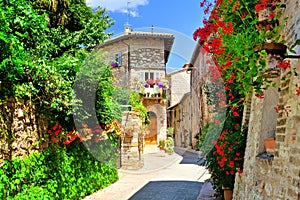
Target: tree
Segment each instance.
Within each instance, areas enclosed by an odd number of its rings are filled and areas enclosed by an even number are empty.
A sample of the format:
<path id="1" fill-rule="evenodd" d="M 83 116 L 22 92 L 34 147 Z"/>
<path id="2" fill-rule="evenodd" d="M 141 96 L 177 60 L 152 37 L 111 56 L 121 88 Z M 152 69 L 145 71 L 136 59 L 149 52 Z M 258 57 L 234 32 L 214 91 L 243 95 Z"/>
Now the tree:
<path id="1" fill-rule="evenodd" d="M 76 74 L 85 58 L 92 50 L 95 45 L 100 43 L 111 35 L 104 32 L 113 22 L 106 13 L 104 9 L 99 9 L 94 12 L 86 5 L 84 0 L 64 0 L 60 1 L 54 0 L 36 0 L 32 1 L 26 0 L 0 0 L 0 79 L 1 102 L 11 97 L 16 97 L 31 101 L 35 105 L 39 112 L 45 114 L 50 120 L 58 120 L 63 123 L 70 125 L 72 120 L 72 108 L 74 95 L 72 89 Z"/>

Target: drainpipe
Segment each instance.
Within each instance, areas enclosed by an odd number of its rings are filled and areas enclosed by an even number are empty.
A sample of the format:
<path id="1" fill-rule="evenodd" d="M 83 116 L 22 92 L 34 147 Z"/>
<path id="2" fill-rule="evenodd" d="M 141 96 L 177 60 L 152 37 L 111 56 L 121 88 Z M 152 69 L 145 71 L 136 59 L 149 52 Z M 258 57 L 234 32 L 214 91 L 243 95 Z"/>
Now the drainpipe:
<path id="1" fill-rule="evenodd" d="M 127 43 L 123 41 L 121 42 L 124 43 L 127 47 L 127 52 L 128 50 L 127 55 L 127 70 L 125 70 L 125 74 L 124 81 L 128 89 L 128 85 L 128 83 L 130 87 L 131 86 L 130 83 L 130 73 L 131 75 L 130 70 L 131 70 L 130 67 L 130 44 Z"/>

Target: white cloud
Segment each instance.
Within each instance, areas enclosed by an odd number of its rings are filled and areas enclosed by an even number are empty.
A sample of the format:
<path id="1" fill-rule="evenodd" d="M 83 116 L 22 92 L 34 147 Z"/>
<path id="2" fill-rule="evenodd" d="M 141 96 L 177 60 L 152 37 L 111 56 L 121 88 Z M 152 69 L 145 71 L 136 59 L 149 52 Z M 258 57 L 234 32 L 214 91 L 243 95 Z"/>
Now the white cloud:
<path id="1" fill-rule="evenodd" d="M 137 17 L 138 15 L 138 14 L 137 10 L 138 6 L 143 6 L 148 4 L 149 2 L 149 0 L 86 0 L 87 5 L 93 8 L 95 8 L 99 6 L 103 8 L 106 8 L 107 11 L 118 12 L 127 13 L 127 6 L 128 4 L 128 9 L 131 16 L 133 17 Z"/>

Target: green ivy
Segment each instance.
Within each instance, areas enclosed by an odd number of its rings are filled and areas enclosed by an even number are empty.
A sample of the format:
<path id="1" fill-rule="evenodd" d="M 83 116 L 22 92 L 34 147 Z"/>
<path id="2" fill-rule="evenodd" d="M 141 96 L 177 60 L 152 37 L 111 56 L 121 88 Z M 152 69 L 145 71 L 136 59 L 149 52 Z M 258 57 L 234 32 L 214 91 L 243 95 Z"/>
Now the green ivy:
<path id="1" fill-rule="evenodd" d="M 138 111 L 142 119 L 142 123 L 145 125 L 151 124 L 150 123 L 150 119 L 148 115 L 148 112 L 145 106 L 143 105 L 142 100 L 142 95 L 140 93 L 136 92 L 132 92 L 129 102 L 130 106 L 131 104 L 133 108 L 133 110 Z"/>

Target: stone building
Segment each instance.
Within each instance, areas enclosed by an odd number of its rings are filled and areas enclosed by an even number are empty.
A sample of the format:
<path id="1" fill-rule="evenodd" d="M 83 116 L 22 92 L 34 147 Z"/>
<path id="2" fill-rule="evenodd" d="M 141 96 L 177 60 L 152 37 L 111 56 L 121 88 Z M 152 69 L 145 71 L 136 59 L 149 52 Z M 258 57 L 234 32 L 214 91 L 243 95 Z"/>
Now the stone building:
<path id="1" fill-rule="evenodd" d="M 174 129 L 174 145 L 176 146 L 183 147 L 187 147 L 191 148 L 192 141 L 192 137 L 190 137 L 190 115 L 190 94 L 189 92 L 184 94 L 180 101 L 176 104 L 168 108 L 169 118 L 169 127 L 173 127 Z"/>
<path id="2" fill-rule="evenodd" d="M 291 64 L 291 68 L 287 69 L 282 69 L 277 77 L 270 78 L 270 81 L 277 83 L 277 88 L 270 88 L 265 91 L 264 98 L 260 99 L 253 96 L 250 102 L 245 109 L 245 116 L 249 118 L 249 128 L 244 163 L 244 170 L 241 175 L 237 174 L 234 190 L 234 199 L 242 200 L 265 199 L 300 199 L 300 97 L 295 94 L 300 85 L 300 80 L 299 75 L 296 77 L 294 72 L 300 73 L 300 58 L 296 59 L 290 59 Z M 281 35 L 287 40 L 288 46 L 295 42 L 299 37 L 300 29 L 300 0 L 294 1 L 285 1 L 286 7 L 283 12 L 284 17 L 288 17 L 286 25 Z M 275 138 L 275 147 L 266 148 L 264 141 L 267 138 Z M 300 53 L 300 47 L 294 48 L 299 56 Z M 277 114 L 274 107 L 278 109 Z"/>
<path id="3" fill-rule="evenodd" d="M 174 41 L 174 36 L 171 34 L 151 32 L 138 32 L 132 31 L 127 27 L 125 27 L 124 34 L 108 40 L 96 47 L 100 49 L 108 63 L 112 66 L 112 72 L 115 78 L 115 85 L 118 87 L 126 87 L 145 94 L 143 102 L 149 112 L 151 122 L 149 126 L 149 135 L 145 137 L 146 143 L 157 144 L 160 139 L 166 139 L 166 129 L 167 125 L 165 96 L 163 96 L 158 87 L 154 87 L 145 88 L 146 81 L 150 79 L 154 81 L 158 80 L 162 81 L 166 75 L 166 66 Z"/>
<path id="4" fill-rule="evenodd" d="M 167 74 L 167 78 L 169 81 L 168 99 L 168 107 L 173 106 L 181 101 L 182 97 L 187 93 L 190 91 L 190 74 L 188 74 L 186 68 L 183 68 L 176 71 Z"/>
<path id="5" fill-rule="evenodd" d="M 174 128 L 173 137 L 174 135 L 174 142 L 175 146 L 184 147 L 191 147 L 191 143 L 189 135 L 190 129 L 190 109 L 189 105 L 190 99 L 190 74 L 188 74 L 186 68 L 185 64 L 182 69 L 172 72 L 167 75 L 170 85 L 168 92 L 168 126 Z"/>
<path id="6" fill-rule="evenodd" d="M 207 61 L 210 60 L 209 55 L 200 50 L 201 46 L 198 42 L 190 59 L 190 64 L 185 64 L 181 70 L 171 73 L 167 75 L 170 82 L 169 105 L 168 109 L 169 115 L 169 126 L 174 128 L 175 145 L 190 148 L 194 148 L 195 142 L 195 137 L 197 134 L 201 134 L 201 131 L 205 125 L 209 122 L 210 116 L 210 107 L 207 102 L 207 95 L 205 90 L 205 86 L 209 78 L 205 78 L 204 74 L 207 74 Z"/>
<path id="7" fill-rule="evenodd" d="M 151 32 L 138 32 L 132 31 L 127 27 L 126 27 L 123 34 L 108 40 L 97 46 L 97 49 L 101 49 L 107 62 L 112 65 L 112 71 L 116 80 L 116 85 L 118 86 L 131 88 L 139 91 L 146 80 L 150 78 L 154 80 L 158 78 L 164 78 L 166 74 L 166 66 L 172 47 L 174 40 L 174 36 L 171 34 Z"/>

